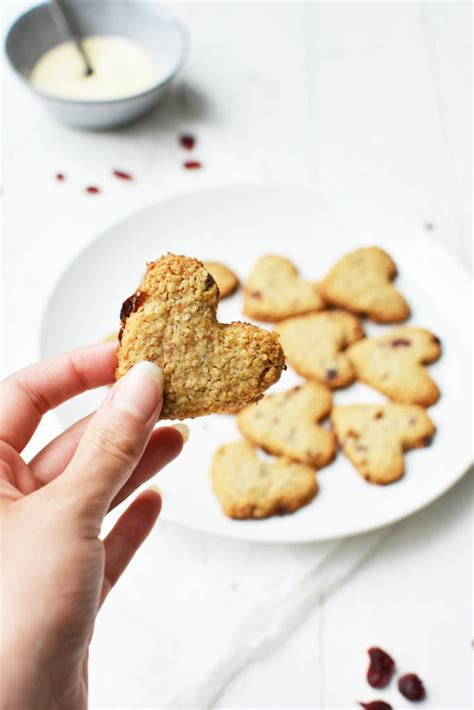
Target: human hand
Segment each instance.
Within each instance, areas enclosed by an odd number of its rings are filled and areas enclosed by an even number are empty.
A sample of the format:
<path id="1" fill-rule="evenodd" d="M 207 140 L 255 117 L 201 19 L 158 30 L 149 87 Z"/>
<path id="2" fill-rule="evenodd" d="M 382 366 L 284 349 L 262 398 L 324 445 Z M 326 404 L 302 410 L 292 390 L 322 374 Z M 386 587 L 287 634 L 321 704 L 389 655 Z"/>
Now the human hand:
<path id="1" fill-rule="evenodd" d="M 114 344 L 85 347 L 27 368 L 7 378 L 1 387 L 0 432 L 0 497 L 2 572 L 1 661 L 3 691 L 1 706 L 5 710 L 83 709 L 87 707 L 87 658 L 96 616 L 100 606 L 152 528 L 161 510 L 160 493 L 150 489 L 139 494 L 103 541 L 99 536 L 104 515 L 179 454 L 184 442 L 180 431 L 173 427 L 154 428 L 162 406 L 162 370 L 150 363 L 139 363 L 114 385 L 96 413 L 78 422 L 51 442 L 27 464 L 20 456 L 45 412 L 86 390 L 113 383 L 116 363 Z"/>

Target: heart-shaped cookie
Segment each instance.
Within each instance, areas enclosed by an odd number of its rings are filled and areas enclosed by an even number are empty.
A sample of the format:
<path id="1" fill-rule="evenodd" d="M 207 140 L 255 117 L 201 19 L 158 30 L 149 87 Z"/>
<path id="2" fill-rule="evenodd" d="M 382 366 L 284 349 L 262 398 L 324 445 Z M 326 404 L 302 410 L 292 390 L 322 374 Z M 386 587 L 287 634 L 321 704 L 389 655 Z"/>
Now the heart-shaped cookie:
<path id="1" fill-rule="evenodd" d="M 391 282 L 397 274 L 397 268 L 391 257 L 383 250 L 377 247 L 360 248 L 343 256 L 333 267 L 320 284 L 320 289 L 325 300 L 332 304 L 366 316 L 377 322 L 383 323 L 404 321 L 410 314 L 409 306 L 403 297 L 396 289 Z"/>
<path id="2" fill-rule="evenodd" d="M 319 423 L 331 410 L 331 393 L 324 385 L 314 382 L 308 382 L 285 392 L 265 396 L 260 402 L 247 406 L 238 414 L 237 423 L 242 434 L 253 443 L 271 454 L 281 455 L 317 468 L 322 468 L 333 460 L 336 447 L 334 433 L 322 427 Z"/>
<path id="3" fill-rule="evenodd" d="M 404 475 L 404 461 L 403 452 L 412 449 L 429 445 L 435 432 L 435 426 L 423 408 L 415 405 L 388 403 L 379 405 L 346 405 L 334 407 L 331 417 L 338 441 L 344 452 L 359 472 L 368 482 L 384 485 L 397 480 Z"/>
<path id="4" fill-rule="evenodd" d="M 222 446 L 215 452 L 211 470 L 211 477 L 214 491 L 220 502 L 224 512 L 229 517 L 239 519 L 256 519 L 293 512 L 309 503 L 317 493 L 318 488 L 314 471 L 311 467 L 282 458 L 271 460 L 263 460 L 257 454 L 253 446 L 248 441 L 241 441 Z"/>
<path id="5" fill-rule="evenodd" d="M 229 410 L 258 400 L 266 389 L 279 379 L 284 365 L 284 355 L 277 335 L 251 325 L 242 323 L 221 324 L 216 317 L 219 294 L 216 282 L 197 259 L 169 254 L 149 264 L 139 290 L 124 302 L 121 313 L 122 326 L 116 376 L 120 377 L 139 361 L 148 360 L 159 364 L 164 373 L 164 399 L 161 418 L 181 419 Z"/>
<path id="6" fill-rule="evenodd" d="M 351 314 L 340 311 L 329 311 L 321 313 L 310 314 L 289 319 L 281 323 L 277 327 L 288 363 L 302 376 L 325 383 L 332 389 L 345 386 L 355 380 L 355 373 L 352 365 L 344 351 L 348 345 L 363 337 L 364 333 L 357 317 Z"/>
<path id="7" fill-rule="evenodd" d="M 244 303 L 244 313 L 248 316 L 257 320 L 274 322 L 299 314 L 320 310 L 324 307 L 324 303 L 315 283 L 302 280 L 299 276 L 296 267 L 288 259 L 273 255 L 267 255 L 258 260 L 245 286 Z"/>
<path id="8" fill-rule="evenodd" d="M 428 373 L 425 365 L 434 362 L 441 356 L 440 340 L 429 331 L 419 328 L 403 327 L 390 330 L 382 336 L 366 338 L 354 344 L 348 349 L 347 354 L 355 369 L 358 379 L 381 391 L 393 400 L 428 406 L 433 405 L 439 398 L 439 389 Z"/>

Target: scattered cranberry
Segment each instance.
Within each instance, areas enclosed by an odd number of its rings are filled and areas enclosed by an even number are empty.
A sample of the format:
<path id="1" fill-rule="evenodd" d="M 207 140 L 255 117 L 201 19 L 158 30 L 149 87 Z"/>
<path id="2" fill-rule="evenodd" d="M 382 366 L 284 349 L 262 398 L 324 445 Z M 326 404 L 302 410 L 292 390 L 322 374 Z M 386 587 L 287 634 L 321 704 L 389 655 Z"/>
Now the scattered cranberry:
<path id="1" fill-rule="evenodd" d="M 190 134 L 181 134 L 179 138 L 180 145 L 184 148 L 188 150 L 192 150 L 195 146 L 196 142 L 196 139 L 194 135 Z"/>
<path id="2" fill-rule="evenodd" d="M 129 180 L 127 181 L 133 180 L 133 179 L 132 175 L 124 171 L 117 170 L 113 170 L 113 175 L 118 178 L 122 180 Z"/>
<path id="3" fill-rule="evenodd" d="M 408 673 L 399 678 L 398 683 L 398 689 L 403 696 L 409 700 L 414 701 L 424 700 L 426 694 L 425 689 L 421 680 L 415 673 Z"/>
<path id="4" fill-rule="evenodd" d="M 185 169 L 192 170 L 203 168 L 201 162 L 197 161 L 187 161 L 183 164 Z"/>
<path id="5" fill-rule="evenodd" d="M 250 294 L 249 294 L 251 298 L 257 299 L 261 299 L 263 295 L 262 292 L 258 291 L 251 291 Z"/>
<path id="6" fill-rule="evenodd" d="M 61 182 L 65 180 L 65 175 L 61 173 L 57 173 L 55 177 L 56 177 L 56 180 Z"/>
<path id="7" fill-rule="evenodd" d="M 394 670 L 395 664 L 392 658 L 384 651 L 377 647 L 372 647 L 367 650 L 370 658 L 370 664 L 367 673 L 367 681 L 372 687 L 379 688 L 383 688 L 387 686 L 391 679 Z"/>
<path id="8" fill-rule="evenodd" d="M 398 338 L 400 339 L 395 339 L 391 341 L 391 345 L 393 348 L 402 347 L 407 347 L 411 344 L 410 340 L 402 338 Z"/>
<path id="9" fill-rule="evenodd" d="M 97 194 L 101 191 L 100 190 L 97 186 L 87 186 L 85 189 L 87 193 L 92 194 Z"/>
<path id="10" fill-rule="evenodd" d="M 384 701 L 378 700 L 374 700 L 376 701 L 371 701 L 366 703 L 362 702 L 359 702 L 359 705 L 366 710 L 392 710 L 392 706 Z"/>

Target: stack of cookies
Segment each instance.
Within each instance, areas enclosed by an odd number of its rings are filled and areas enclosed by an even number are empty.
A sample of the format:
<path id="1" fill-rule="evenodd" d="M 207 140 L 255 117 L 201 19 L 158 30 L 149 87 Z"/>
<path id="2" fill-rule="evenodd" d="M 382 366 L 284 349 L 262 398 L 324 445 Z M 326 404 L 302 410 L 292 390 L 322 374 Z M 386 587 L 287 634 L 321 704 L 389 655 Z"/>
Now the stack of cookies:
<path id="1" fill-rule="evenodd" d="M 213 487 L 226 515 L 238 519 L 261 518 L 295 511 L 310 502 L 317 493 L 316 471 L 333 462 L 338 445 L 365 480 L 376 485 L 392 483 L 404 475 L 404 451 L 430 444 L 436 428 L 425 410 L 438 400 L 440 393 L 426 366 L 440 358 L 440 339 L 422 328 L 406 326 L 388 328 L 378 337 L 365 337 L 361 317 L 382 324 L 401 323 L 410 316 L 409 305 L 393 284 L 398 269 L 391 257 L 379 247 L 360 248 L 342 257 L 320 282 L 303 281 L 291 261 L 279 256 L 264 256 L 256 264 L 245 286 L 244 313 L 253 319 L 275 324 L 287 362 L 304 380 L 300 385 L 284 392 L 264 396 L 261 400 L 244 407 L 237 414 L 237 426 L 245 439 L 222 446 L 216 451 L 211 468 Z M 333 391 L 348 386 L 357 380 L 366 383 L 389 398 L 382 404 L 333 405 Z"/>

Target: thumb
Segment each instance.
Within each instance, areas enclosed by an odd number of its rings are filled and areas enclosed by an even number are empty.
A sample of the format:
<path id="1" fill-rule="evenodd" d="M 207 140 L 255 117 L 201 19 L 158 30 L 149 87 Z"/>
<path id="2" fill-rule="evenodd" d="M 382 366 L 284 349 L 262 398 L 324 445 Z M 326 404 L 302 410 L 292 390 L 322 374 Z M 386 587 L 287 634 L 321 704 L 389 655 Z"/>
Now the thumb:
<path id="1" fill-rule="evenodd" d="M 73 457 L 63 474 L 57 480 L 61 486 L 67 486 L 74 499 L 74 505 L 82 510 L 87 509 L 100 524 L 113 499 L 134 470 L 142 455 L 161 411 L 163 394 L 163 375 L 161 369 L 151 362 L 144 361 L 137 364 L 115 383 L 105 400 L 92 418 L 81 440 Z"/>

